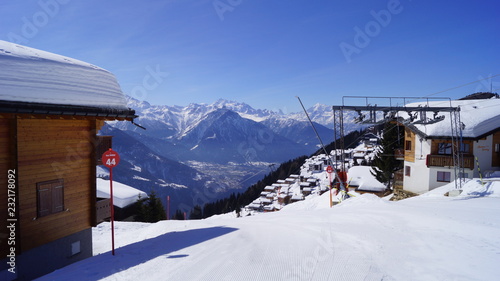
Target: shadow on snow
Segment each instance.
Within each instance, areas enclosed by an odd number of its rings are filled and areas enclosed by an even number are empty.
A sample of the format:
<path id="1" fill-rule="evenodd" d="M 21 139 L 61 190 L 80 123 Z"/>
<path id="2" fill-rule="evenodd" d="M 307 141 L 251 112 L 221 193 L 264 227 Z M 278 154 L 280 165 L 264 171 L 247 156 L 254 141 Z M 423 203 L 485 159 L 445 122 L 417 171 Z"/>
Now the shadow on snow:
<path id="1" fill-rule="evenodd" d="M 67 278 L 69 270 L 78 276 L 78 280 L 98 280 L 128 269 L 164 255 L 168 258 L 178 258 L 187 256 L 189 255 L 178 255 L 168 256 L 167 254 L 228 234 L 237 230 L 236 228 L 222 227 L 211 227 L 206 228 L 166 233 L 157 237 L 144 240 L 115 249 L 115 256 L 112 256 L 110 252 L 103 253 L 54 272 L 46 276 L 41 277 L 40 280 L 63 280 L 57 278 Z"/>

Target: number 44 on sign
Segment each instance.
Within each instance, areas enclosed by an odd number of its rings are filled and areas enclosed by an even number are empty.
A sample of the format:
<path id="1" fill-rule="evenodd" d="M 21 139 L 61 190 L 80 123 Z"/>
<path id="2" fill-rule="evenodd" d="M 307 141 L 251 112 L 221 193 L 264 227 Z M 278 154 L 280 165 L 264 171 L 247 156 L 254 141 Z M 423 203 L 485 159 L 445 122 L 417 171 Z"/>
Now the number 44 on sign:
<path id="1" fill-rule="evenodd" d="M 119 154 L 115 151 L 111 149 L 110 149 L 102 154 L 102 161 L 105 166 L 109 168 L 112 168 L 118 165 L 120 158 Z"/>
<path id="2" fill-rule="evenodd" d="M 105 164 L 107 166 L 115 166 L 116 164 L 116 158 L 111 158 L 107 159 L 107 160 Z"/>

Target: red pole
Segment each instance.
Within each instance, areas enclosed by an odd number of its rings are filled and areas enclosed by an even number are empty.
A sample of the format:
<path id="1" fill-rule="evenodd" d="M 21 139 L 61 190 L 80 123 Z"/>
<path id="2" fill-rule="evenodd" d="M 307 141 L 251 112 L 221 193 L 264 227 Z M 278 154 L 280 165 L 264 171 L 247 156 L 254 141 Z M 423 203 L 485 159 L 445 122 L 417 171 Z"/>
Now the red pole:
<path id="1" fill-rule="evenodd" d="M 110 196 L 111 214 L 111 224 L 112 242 L 112 255 L 115 255 L 114 238 L 114 210 L 113 195 L 113 191 L 112 184 L 113 180 L 112 173 L 113 168 L 110 168 Z"/>
<path id="2" fill-rule="evenodd" d="M 166 212 L 167 218 L 165 219 L 169 220 L 169 215 L 170 211 L 169 213 L 170 205 L 170 196 L 167 196 L 167 208 Z"/>
<path id="3" fill-rule="evenodd" d="M 332 200 L 333 200 L 332 195 L 332 180 L 331 173 L 328 173 L 329 179 L 329 200 L 330 198 L 329 203 L 331 209 L 333 205 Z"/>

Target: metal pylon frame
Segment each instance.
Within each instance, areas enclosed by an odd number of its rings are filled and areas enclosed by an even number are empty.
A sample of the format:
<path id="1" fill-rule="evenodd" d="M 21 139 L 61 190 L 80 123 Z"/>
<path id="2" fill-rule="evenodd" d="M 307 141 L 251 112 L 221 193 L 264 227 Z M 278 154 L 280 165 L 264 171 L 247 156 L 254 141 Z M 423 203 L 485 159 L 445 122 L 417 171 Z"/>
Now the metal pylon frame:
<path id="1" fill-rule="evenodd" d="M 455 184 L 455 189 L 462 189 L 462 183 L 463 183 L 462 179 L 465 175 L 464 168 L 464 163 L 462 149 L 462 132 L 463 126 L 461 122 L 460 115 L 460 110 L 458 107 L 457 110 L 450 112 L 450 117 L 452 136 L 452 154 L 454 166 Z"/>
<path id="2" fill-rule="evenodd" d="M 334 121 L 334 146 L 336 158 L 336 167 L 341 168 L 341 171 L 345 171 L 345 151 L 344 134 L 343 111 L 343 109 L 333 109 Z M 340 166 L 338 163 L 340 157 Z M 341 155 L 337 155 L 338 152 Z"/>
<path id="3" fill-rule="evenodd" d="M 455 189 L 462 189 L 462 179 L 464 175 L 464 163 L 462 149 L 462 136 L 463 124 L 460 119 L 460 107 L 453 107 L 450 98 L 432 98 L 410 97 L 403 98 L 381 97 L 368 97 L 346 96 L 342 98 L 342 106 L 332 106 L 334 118 L 334 127 L 335 149 L 336 151 L 340 150 L 341 167 L 345 170 L 344 123 L 343 119 L 344 115 L 343 111 L 356 111 L 359 115 L 357 122 L 367 124 L 380 124 L 384 122 L 394 120 L 394 116 L 398 116 L 398 112 L 407 112 L 411 117 L 406 120 L 396 120 L 406 125 L 421 124 L 431 124 L 445 120 L 443 116 L 438 116 L 438 112 L 447 112 L 450 114 L 451 130 L 452 156 L 454 169 L 455 183 Z M 393 99 L 403 99 L 405 105 L 407 100 L 427 100 L 427 106 L 410 107 L 404 106 L 394 106 Z M 359 98 L 367 100 L 365 106 L 349 106 L 344 103 L 344 98 Z M 428 102 L 432 99 L 449 100 L 449 106 L 431 107 Z M 369 105 L 368 100 L 372 98 L 377 99 L 386 99 L 390 102 L 388 106 Z M 432 112 L 435 116 L 429 120 L 427 117 L 432 116 Z M 382 119 L 378 120 L 379 115 L 383 115 Z M 361 113 L 363 112 L 368 113 L 368 115 Z"/>

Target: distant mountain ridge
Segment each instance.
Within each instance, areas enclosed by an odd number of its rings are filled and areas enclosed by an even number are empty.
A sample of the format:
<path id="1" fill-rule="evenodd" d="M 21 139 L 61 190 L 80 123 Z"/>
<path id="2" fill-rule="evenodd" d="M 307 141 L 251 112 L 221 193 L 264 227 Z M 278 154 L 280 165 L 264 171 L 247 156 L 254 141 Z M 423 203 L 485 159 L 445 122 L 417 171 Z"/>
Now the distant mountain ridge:
<path id="1" fill-rule="evenodd" d="M 113 142 L 126 152 L 121 159 L 128 165 L 123 165 L 121 180 L 128 184 L 148 192 L 153 189 L 162 196 L 169 195 L 175 190 L 176 196 L 187 197 L 207 192 L 211 195 L 208 200 L 214 200 L 238 189 L 242 190 L 254 183 L 268 173 L 271 165 L 281 163 L 302 155 L 309 155 L 317 150 L 319 142 L 304 113 L 294 113 L 286 114 L 265 109 L 255 109 L 244 103 L 220 99 L 211 104 L 200 104 L 194 103 L 184 106 L 152 105 L 148 102 L 127 97 L 129 107 L 136 110 L 138 118 L 134 121 L 147 129 L 142 129 L 129 122 L 108 122 L 104 132 L 114 135 Z M 325 143 L 333 142 L 333 130 L 327 127 L 333 118 L 330 107 L 318 104 L 307 111 L 313 120 L 316 128 Z M 192 199 L 181 198 L 181 202 L 187 206 L 191 205 Z M 195 202 L 200 205 L 209 202 Z"/>

